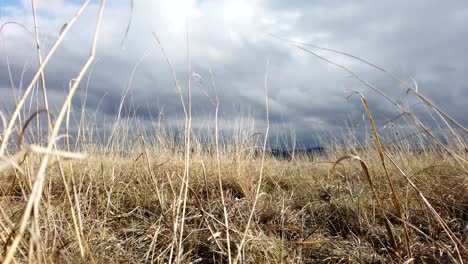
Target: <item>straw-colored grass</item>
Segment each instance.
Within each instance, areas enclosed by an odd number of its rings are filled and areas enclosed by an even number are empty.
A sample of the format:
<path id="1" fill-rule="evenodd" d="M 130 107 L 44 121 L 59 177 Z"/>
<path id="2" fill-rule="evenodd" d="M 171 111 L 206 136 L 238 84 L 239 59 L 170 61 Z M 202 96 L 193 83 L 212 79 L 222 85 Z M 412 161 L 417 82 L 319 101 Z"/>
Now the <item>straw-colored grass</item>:
<path id="1" fill-rule="evenodd" d="M 320 163 L 340 158 L 344 151 L 335 151 L 313 163 L 307 159 L 299 157 L 292 161 L 278 160 L 272 157 L 265 157 L 263 179 L 257 204 L 241 253 L 241 261 L 251 263 L 289 263 L 301 260 L 305 262 L 395 262 L 406 259 L 404 222 L 409 229 L 412 257 L 419 262 L 445 262 L 459 259 L 450 235 L 461 241 L 468 216 L 468 174 L 452 160 L 435 151 L 428 151 L 421 154 L 399 151 L 388 155 L 417 187 L 416 192 L 395 166 L 389 166 L 388 171 L 399 196 L 406 219 L 402 222 L 394 210 L 392 199 L 376 150 L 369 149 L 357 154 L 365 161 L 373 178 L 373 187 L 380 198 L 382 209 L 378 208 L 366 175 L 358 163 L 344 161 L 331 173 L 332 163 Z M 184 169 L 184 155 L 167 152 L 148 152 L 149 161 L 137 151 L 125 157 L 90 154 L 87 160 L 71 162 L 72 167 L 65 166 L 62 179 L 58 162 L 48 166 L 39 215 L 41 239 L 37 241 L 42 256 L 30 256 L 35 263 L 38 257 L 47 262 L 89 262 L 93 256 L 96 263 L 112 262 L 167 262 L 173 240 L 173 225 Z M 205 262 L 228 262 L 224 214 L 228 215 L 231 253 L 237 254 L 255 195 L 255 185 L 258 179 L 260 158 L 246 155 L 241 158 L 229 153 L 221 154 L 220 162 L 225 208 L 220 198 L 217 161 L 212 155 L 194 154 L 191 161 L 191 177 L 188 194 L 182 256 L 180 261 L 185 263 L 199 259 Z M 6 251 L 11 241 L 11 234 L 24 209 L 33 180 L 10 169 L 3 172 L 1 183 L 2 243 Z M 79 212 L 83 243 L 90 249 L 81 259 L 72 211 Z M 27 258 L 31 239 L 30 235 L 25 235 L 16 253 L 18 260 Z M 419 195 L 421 192 L 452 233 L 447 233 Z M 26 162 L 28 170 L 34 171 L 39 165 L 38 157 L 30 156 Z M 388 235 L 386 225 L 388 219 L 400 252 L 396 252 Z M 463 260 L 468 256 L 464 248 L 459 248 Z M 68 196 L 72 196 L 73 206 L 68 202 Z"/>

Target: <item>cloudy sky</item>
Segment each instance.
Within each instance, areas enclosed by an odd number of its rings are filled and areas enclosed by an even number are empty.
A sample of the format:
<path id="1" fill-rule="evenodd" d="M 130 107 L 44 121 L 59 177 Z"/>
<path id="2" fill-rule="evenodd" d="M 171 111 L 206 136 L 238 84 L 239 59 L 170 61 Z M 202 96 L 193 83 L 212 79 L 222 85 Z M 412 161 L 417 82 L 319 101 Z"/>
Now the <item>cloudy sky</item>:
<path id="1" fill-rule="evenodd" d="M 183 115 L 170 70 L 153 36 L 153 31 L 159 37 L 185 92 L 187 85 L 186 17 L 189 17 L 189 41 L 193 78 L 193 113 L 196 126 L 213 117 L 214 109 L 204 92 L 212 93 L 210 67 L 219 93 L 223 125 L 228 126 L 229 121 L 247 115 L 255 119 L 260 130 L 265 118 L 265 99 L 264 78 L 266 65 L 268 60 L 268 97 L 273 131 L 295 131 L 302 145 L 315 145 L 314 136 L 319 130 L 338 135 L 349 127 L 362 125 L 363 108 L 357 96 L 347 99 L 350 90 L 362 92 L 367 98 L 379 126 L 398 115 L 400 111 L 354 79 L 346 72 L 269 35 L 273 34 L 292 40 L 344 51 L 366 59 L 391 71 L 410 83 L 417 81 L 419 91 L 464 125 L 468 125 L 467 107 L 468 95 L 468 1 L 405 0 L 387 1 L 224 0 L 197 0 L 135 1 L 130 29 L 124 42 L 125 31 L 131 15 L 130 0 L 107 1 L 98 44 L 97 59 L 92 69 L 87 96 L 86 109 L 96 112 L 102 120 L 112 121 L 118 109 L 123 92 L 129 88 L 125 103 L 127 109 L 133 106 L 136 118 L 143 122 L 149 122 L 162 110 L 167 120 L 180 120 Z M 30 0 L 0 0 L 0 22 L 15 21 L 27 27 L 9 24 L 3 28 L 0 43 L 0 104 L 4 110 L 14 104 L 14 95 L 8 75 L 9 62 L 16 91 L 27 83 L 37 66 L 35 42 L 31 34 L 34 30 Z M 67 91 L 69 80 L 75 77 L 87 58 L 100 2 L 93 1 L 66 36 L 64 42 L 46 68 L 46 79 L 50 103 L 58 108 Z M 83 1 L 75 0 L 37 0 L 39 30 L 43 51 L 47 52 L 60 33 L 62 27 L 78 9 Z M 424 115 L 428 110 L 390 78 L 363 64 L 338 54 L 308 48 L 337 63 L 343 64 L 402 104 Z M 79 93 L 73 104 L 80 107 Z"/>

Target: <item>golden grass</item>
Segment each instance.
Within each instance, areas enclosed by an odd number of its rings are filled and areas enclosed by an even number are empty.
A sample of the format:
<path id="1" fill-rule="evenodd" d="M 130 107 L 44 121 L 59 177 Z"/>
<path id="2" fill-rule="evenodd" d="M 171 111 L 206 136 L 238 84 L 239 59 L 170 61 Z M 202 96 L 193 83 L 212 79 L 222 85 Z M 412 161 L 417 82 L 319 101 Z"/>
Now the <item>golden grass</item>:
<path id="1" fill-rule="evenodd" d="M 358 154 L 363 157 L 373 178 L 374 188 L 381 201 L 382 211 L 377 206 L 367 178 L 358 164 L 345 161 L 331 174 L 332 164 L 320 162 L 338 159 L 342 153 L 337 152 L 318 158 L 316 163 L 298 157 L 293 162 L 266 157 L 260 194 L 241 255 L 243 262 L 291 263 L 300 259 L 305 262 L 331 261 L 360 262 L 391 262 L 406 259 L 403 222 L 409 227 L 412 255 L 416 262 L 444 262 L 458 259 L 451 239 L 426 205 L 396 168 L 388 169 L 406 216 L 405 222 L 394 212 L 392 199 L 376 150 L 369 149 Z M 151 261 L 163 263 L 169 260 L 169 248 L 173 240 L 173 224 L 184 171 L 183 155 L 149 152 L 148 157 L 151 165 L 137 152 L 125 157 L 92 154 L 87 160 L 72 162 L 73 168 L 65 167 L 62 180 L 59 164 L 55 163 L 48 166 L 46 183 L 41 203 L 39 226 L 42 238 L 39 243 L 43 260 L 49 262 L 88 262 L 92 256 L 97 263 L 110 262 L 138 262 Z M 199 259 L 205 262 L 227 262 L 227 246 L 234 255 L 238 253 L 237 245 L 242 240 L 256 191 L 255 187 L 260 170 L 258 157 L 246 155 L 240 160 L 232 154 L 222 154 L 220 161 L 226 212 L 229 220 L 230 245 L 226 240 L 223 205 L 220 199 L 217 159 L 205 154 L 195 153 L 191 161 L 191 182 L 188 193 L 183 245 L 184 252 L 180 261 L 185 263 Z M 428 200 L 457 239 L 461 240 L 468 216 L 468 175 L 449 159 L 436 152 L 417 155 L 410 153 L 387 153 L 400 167 Z M 1 185 L 2 233 L 3 247 L 10 244 L 15 221 L 21 217 L 31 181 L 10 170 L 3 173 Z M 89 250 L 82 260 L 80 245 L 76 238 L 73 212 L 79 212 L 83 243 Z M 395 252 L 387 235 L 386 218 L 391 226 L 400 252 Z M 37 158 L 29 157 L 27 169 L 34 170 L 40 165 Z M 19 250 L 28 252 L 30 238 L 25 236 Z M 461 248 L 461 256 L 468 257 L 466 249 Z M 71 205 L 68 201 L 70 194 L 75 200 Z M 34 262 L 39 260 L 32 256 Z"/>

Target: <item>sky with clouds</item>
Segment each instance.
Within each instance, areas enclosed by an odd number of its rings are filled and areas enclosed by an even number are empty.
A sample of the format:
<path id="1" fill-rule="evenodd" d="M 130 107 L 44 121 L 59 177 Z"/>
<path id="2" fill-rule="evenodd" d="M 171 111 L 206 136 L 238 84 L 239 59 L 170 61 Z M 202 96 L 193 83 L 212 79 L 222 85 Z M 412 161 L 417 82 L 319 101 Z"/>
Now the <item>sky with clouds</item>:
<path id="1" fill-rule="evenodd" d="M 254 118 L 260 129 L 265 119 L 265 69 L 268 60 L 268 96 L 271 122 L 273 130 L 294 131 L 303 145 L 314 145 L 314 134 L 320 131 L 338 135 L 349 127 L 362 125 L 363 108 L 357 96 L 347 99 L 350 90 L 362 92 L 366 96 L 379 126 L 398 115 L 399 111 L 374 92 L 365 87 L 344 71 L 269 35 L 273 34 L 292 40 L 344 51 L 366 59 L 391 71 L 410 83 L 416 80 L 419 91 L 464 125 L 468 125 L 467 107 L 468 91 L 468 2 L 427 0 L 407 1 L 352 1 L 324 0 L 315 1 L 295 0 L 290 1 L 270 0 L 207 0 L 135 1 L 131 15 L 130 1 L 107 1 L 98 44 L 97 57 L 92 69 L 87 95 L 86 108 L 97 113 L 103 120 L 114 120 L 123 92 L 129 88 L 125 103 L 126 108 L 133 107 L 135 118 L 147 123 L 162 110 L 167 120 L 180 120 L 183 115 L 170 70 L 153 36 L 153 32 L 157 34 L 175 69 L 184 91 L 187 85 L 186 17 L 189 13 L 189 41 L 192 71 L 197 74 L 193 79 L 193 110 L 195 126 L 213 117 L 215 110 L 203 91 L 212 93 L 210 71 L 211 67 L 219 96 L 221 117 L 226 125 L 233 119 L 247 115 Z M 8 75 L 9 62 L 16 91 L 27 83 L 37 66 L 32 13 L 30 0 L 0 0 L 0 22 L 14 21 L 23 24 L 26 29 L 10 23 L 3 28 L 0 43 L 0 104 L 7 107 L 14 104 L 14 95 Z M 100 2 L 93 1 L 70 31 L 45 71 L 50 102 L 58 107 L 66 94 L 69 81 L 75 77 L 87 58 Z M 412 95 L 408 93 L 389 77 L 355 60 L 337 54 L 310 49 L 331 60 L 346 66 L 402 104 L 424 115 L 428 110 Z M 76 0 L 37 0 L 38 21 L 42 48 L 46 53 L 60 33 L 61 28 L 74 14 L 83 2 Z M 125 31 L 131 16 L 131 26 L 124 42 Z M 80 92 L 73 103 L 80 107 Z"/>

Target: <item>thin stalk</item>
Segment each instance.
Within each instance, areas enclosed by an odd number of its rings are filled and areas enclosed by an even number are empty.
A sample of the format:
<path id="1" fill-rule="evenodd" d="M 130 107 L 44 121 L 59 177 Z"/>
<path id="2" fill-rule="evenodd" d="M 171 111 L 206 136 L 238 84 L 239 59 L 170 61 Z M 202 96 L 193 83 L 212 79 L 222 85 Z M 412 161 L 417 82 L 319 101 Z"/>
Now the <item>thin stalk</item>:
<path id="1" fill-rule="evenodd" d="M 185 127 L 185 165 L 183 185 L 184 194 L 183 199 L 182 213 L 181 217 L 180 224 L 178 251 L 177 262 L 180 262 L 183 252 L 182 241 L 183 243 L 183 235 L 185 220 L 186 206 L 187 200 L 189 179 L 190 173 L 190 152 L 191 120 L 192 116 L 191 115 L 192 111 L 191 106 L 191 62 L 189 40 L 189 18 L 187 15 L 186 26 L 186 43 L 187 53 L 188 75 L 188 87 L 187 91 L 188 109 L 188 115 L 186 116 Z"/>
<path id="2" fill-rule="evenodd" d="M 31 0 L 34 23 L 34 26 L 36 45 L 37 52 L 39 65 L 40 67 L 43 63 L 43 58 L 40 41 L 39 35 L 39 31 L 36 12 L 36 0 Z M 40 73 L 40 78 L 42 89 L 44 103 L 44 107 L 47 112 L 49 112 L 48 99 L 47 94 L 46 83 L 44 73 L 42 70 Z M 49 134 L 52 127 L 52 123 L 49 115 L 47 115 L 47 119 L 48 125 L 47 130 Z"/>
<path id="3" fill-rule="evenodd" d="M 219 105 L 219 101 L 213 75 L 211 68 L 209 70 L 210 72 L 211 80 L 213 88 L 215 95 L 216 104 L 215 105 L 215 139 L 216 155 L 218 175 L 218 182 L 220 190 L 221 202 L 223 207 L 224 221 L 225 226 L 226 230 L 226 236 L 228 256 L 228 263 L 230 264 L 232 263 L 232 259 L 230 246 L 230 242 L 229 223 L 223 188 L 221 173 L 220 151 L 219 150 L 219 134 L 218 119 Z"/>
<path id="4" fill-rule="evenodd" d="M 269 60 L 267 60 L 264 79 L 265 97 L 266 119 L 266 128 L 263 145 L 262 151 L 262 155 L 260 169 L 260 173 L 258 181 L 256 188 L 254 199 L 250 214 L 247 222 L 245 230 L 243 234 L 242 239 L 239 245 L 238 252 L 237 257 L 236 255 L 235 263 L 239 263 L 241 256 L 243 247 L 246 241 L 247 233 L 250 228 L 250 224 L 253 218 L 258 200 L 259 199 L 261 186 L 263 179 L 264 166 L 266 153 L 266 148 L 269 132 L 270 126 L 269 117 L 268 94 L 268 85 L 267 87 L 268 74 Z"/>

